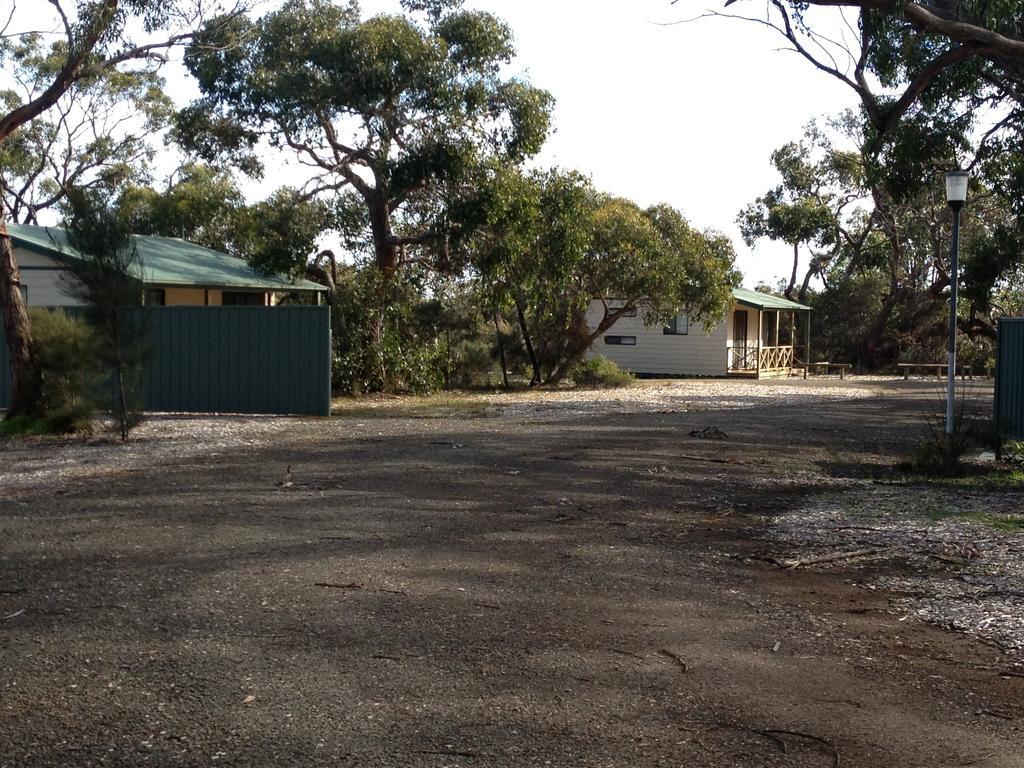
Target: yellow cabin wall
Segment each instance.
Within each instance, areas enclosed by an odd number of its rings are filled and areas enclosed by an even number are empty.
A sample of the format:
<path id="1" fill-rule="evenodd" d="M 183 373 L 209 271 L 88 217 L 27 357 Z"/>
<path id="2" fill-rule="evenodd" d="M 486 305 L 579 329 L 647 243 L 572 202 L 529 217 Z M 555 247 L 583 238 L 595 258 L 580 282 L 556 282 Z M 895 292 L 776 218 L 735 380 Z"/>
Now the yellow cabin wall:
<path id="1" fill-rule="evenodd" d="M 201 306 L 205 304 L 205 292 L 203 289 L 187 288 L 173 288 L 169 287 L 164 289 L 164 302 L 165 306 L 193 306 L 197 305 Z"/>
<path id="2" fill-rule="evenodd" d="M 164 287 L 165 306 L 221 306 L 223 302 L 223 289 L 206 289 L 171 287 Z M 267 294 L 263 292 L 262 296 L 264 306 L 267 306 Z"/>

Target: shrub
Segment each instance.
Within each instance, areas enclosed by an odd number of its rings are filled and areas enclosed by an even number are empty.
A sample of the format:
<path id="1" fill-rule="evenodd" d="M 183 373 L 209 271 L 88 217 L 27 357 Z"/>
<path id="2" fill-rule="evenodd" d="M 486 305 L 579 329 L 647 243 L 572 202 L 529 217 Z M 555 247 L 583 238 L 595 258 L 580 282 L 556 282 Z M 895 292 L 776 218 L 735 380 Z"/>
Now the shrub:
<path id="1" fill-rule="evenodd" d="M 958 387 L 954 404 L 952 434 L 946 434 L 946 395 L 944 391 L 939 391 L 931 407 L 926 409 L 922 416 L 925 434 L 917 445 L 914 460 L 917 469 L 925 475 L 958 476 L 963 468 L 961 462 L 964 455 L 972 446 L 989 444 L 994 432 L 990 425 L 979 419 L 976 399 L 962 387 Z"/>
<path id="2" fill-rule="evenodd" d="M 610 388 L 626 386 L 634 381 L 634 375 L 628 371 L 624 371 L 613 361 L 605 357 L 598 355 L 582 361 L 573 366 L 572 377 L 577 386 L 583 387 Z"/>
<path id="3" fill-rule="evenodd" d="M 98 361 L 98 346 L 95 334 L 87 323 L 60 310 L 52 311 L 39 308 L 30 308 L 29 313 L 33 331 L 33 347 L 42 375 L 41 419 L 33 425 L 25 424 L 18 430 L 24 432 L 68 433 L 90 429 L 96 408 L 95 396 L 103 377 Z"/>

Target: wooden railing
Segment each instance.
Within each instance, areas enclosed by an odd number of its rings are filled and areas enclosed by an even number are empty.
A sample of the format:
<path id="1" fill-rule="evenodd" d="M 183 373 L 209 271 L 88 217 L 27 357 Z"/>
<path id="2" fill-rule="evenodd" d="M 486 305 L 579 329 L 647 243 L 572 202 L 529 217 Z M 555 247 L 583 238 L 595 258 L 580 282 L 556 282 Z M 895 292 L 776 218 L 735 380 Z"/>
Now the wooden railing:
<path id="1" fill-rule="evenodd" d="M 734 346 L 729 349 L 729 371 L 753 371 L 757 370 L 758 346 Z"/>
<path id="2" fill-rule="evenodd" d="M 778 347 L 763 347 L 760 349 L 759 370 L 772 370 L 787 369 L 793 366 L 793 346 L 780 346 Z"/>

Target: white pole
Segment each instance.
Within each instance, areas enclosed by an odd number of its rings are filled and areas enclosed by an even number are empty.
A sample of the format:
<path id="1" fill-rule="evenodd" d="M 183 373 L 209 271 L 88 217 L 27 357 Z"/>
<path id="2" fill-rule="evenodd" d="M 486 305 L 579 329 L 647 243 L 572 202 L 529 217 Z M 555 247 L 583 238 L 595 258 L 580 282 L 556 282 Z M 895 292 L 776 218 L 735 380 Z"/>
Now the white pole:
<path id="1" fill-rule="evenodd" d="M 945 433 L 950 436 L 954 434 L 956 354 L 957 314 L 958 280 L 958 257 L 961 203 L 952 205 L 954 213 L 951 248 L 950 289 L 950 307 L 949 330 L 947 361 L 947 388 L 946 421 Z"/>

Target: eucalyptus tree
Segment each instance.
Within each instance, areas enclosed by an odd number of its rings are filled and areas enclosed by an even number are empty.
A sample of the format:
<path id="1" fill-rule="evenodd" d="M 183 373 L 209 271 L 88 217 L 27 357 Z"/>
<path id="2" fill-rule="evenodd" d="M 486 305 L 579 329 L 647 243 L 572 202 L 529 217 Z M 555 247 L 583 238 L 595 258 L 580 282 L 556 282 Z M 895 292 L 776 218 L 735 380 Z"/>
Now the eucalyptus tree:
<path id="1" fill-rule="evenodd" d="M 99 186 L 110 187 L 145 179 L 147 169 L 155 153 L 151 138 L 166 125 L 173 108 L 163 89 L 163 81 L 154 70 L 128 71 L 106 69 L 78 82 L 51 107 L 0 144 L 0 203 L 8 220 L 20 223 L 37 224 L 39 213 L 59 205 L 72 187 L 83 190 Z M 41 33 L 24 36 L 9 47 L 5 75 L 10 87 L 0 90 L 0 110 L 12 110 L 22 101 L 22 94 L 39 92 L 65 57 L 64 46 L 46 41 Z"/>
<path id="2" fill-rule="evenodd" d="M 812 277 L 828 280 L 828 270 L 841 253 L 858 253 L 876 224 L 873 212 L 864 214 L 870 207 L 871 190 L 867 187 L 864 158 L 858 152 L 836 146 L 826 130 L 813 121 L 806 129 L 801 140 L 787 143 L 773 152 L 770 158 L 782 182 L 743 208 L 737 219 L 744 240 L 751 248 L 761 237 L 784 242 L 793 248 L 792 268 L 783 292 L 788 299 L 805 304 Z M 832 127 L 850 131 L 852 119 L 845 115 L 831 123 Z M 810 251 L 802 280 L 798 280 L 802 248 Z"/>
<path id="3" fill-rule="evenodd" d="M 500 179 L 481 208 L 489 213 L 476 243 L 476 269 L 499 305 L 515 312 L 534 369 L 533 384 L 560 382 L 598 339 L 623 317 L 642 311 L 645 322 L 651 325 L 666 324 L 682 310 L 709 329 L 721 321 L 731 301 L 731 287 L 738 281 L 731 242 L 720 234 L 695 230 L 678 211 L 664 204 L 642 209 L 630 201 L 598 193 L 586 178 L 577 173 L 554 170 L 526 175 L 511 173 Z M 587 319 L 588 310 L 594 302 L 598 313 Z"/>
<path id="4" fill-rule="evenodd" d="M 751 14 L 713 12 L 709 15 L 746 19 L 774 30 L 813 67 L 847 86 L 860 102 L 867 125 L 866 148 L 874 156 L 888 143 L 905 143 L 908 149 L 925 131 L 954 138 L 987 117 L 984 107 L 999 106 L 985 141 L 1009 134 L 1019 134 L 1024 103 L 1024 10 L 1017 0 L 770 0 Z M 726 0 L 725 7 L 742 1 Z"/>
<path id="5" fill-rule="evenodd" d="M 538 152 L 548 132 L 551 96 L 521 80 L 502 75 L 515 54 L 509 27 L 489 13 L 464 9 L 458 0 L 405 0 L 405 14 L 362 17 L 356 3 L 341 5 L 326 0 L 292 0 L 257 20 L 239 17 L 196 38 L 185 61 L 198 82 L 203 96 L 178 116 L 178 136 L 187 147 L 207 159 L 228 157 L 252 173 L 260 170 L 254 151 L 265 144 L 289 151 L 311 174 L 305 195 L 339 202 L 348 221 L 368 231 L 373 263 L 386 278 L 411 262 L 452 269 L 450 247 L 460 228 L 449 204 L 451 190 L 472 182 L 476 169 L 488 162 L 516 164 Z"/>
<path id="6" fill-rule="evenodd" d="M 230 7 L 213 0 L 48 0 L 43 14 L 39 10 L 43 3 L 32 1 L 32 13 L 13 2 L 0 30 L 0 63 L 5 64 L 17 58 L 21 49 L 35 44 L 38 29 L 56 29 L 49 49 L 52 53 L 29 90 L 19 92 L 16 97 L 6 93 L 0 112 L 0 153 L 7 153 L 8 142 L 17 142 L 22 132 L 32 130 L 32 123 L 56 108 L 59 112 L 62 98 L 88 93 L 91 84 L 120 75 L 143 77 L 146 72 L 151 73 L 167 60 L 169 50 L 188 42 L 210 12 L 217 16 L 219 24 L 229 23 L 240 9 L 237 5 Z M 2 210 L 0 210 L 0 303 L 11 360 L 12 402 L 7 416 L 34 415 L 39 409 L 40 375 L 33 355 L 30 324 L 21 292 L 20 273 Z"/>
<path id="7" fill-rule="evenodd" d="M 119 193 L 117 208 L 134 233 L 176 237 L 243 258 L 260 271 L 310 277 L 324 283 L 333 292 L 337 277 L 335 268 L 329 270 L 322 265 L 328 254 L 317 254 L 317 240 L 324 231 L 332 228 L 335 215 L 332 209 L 321 201 L 307 198 L 294 189 L 281 187 L 263 201 L 247 203 L 234 175 L 227 169 L 203 164 L 189 163 L 176 170 L 162 187 L 126 186 Z"/>

